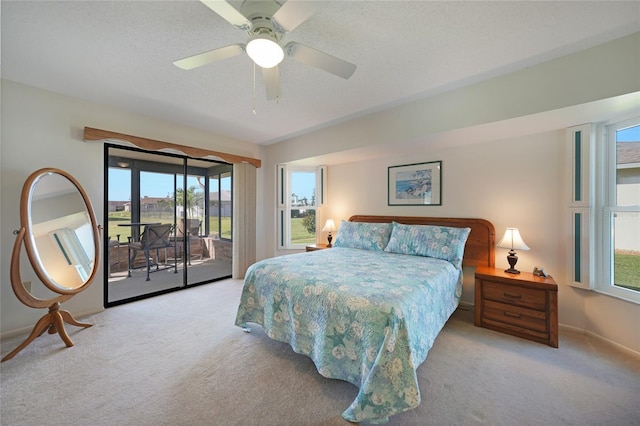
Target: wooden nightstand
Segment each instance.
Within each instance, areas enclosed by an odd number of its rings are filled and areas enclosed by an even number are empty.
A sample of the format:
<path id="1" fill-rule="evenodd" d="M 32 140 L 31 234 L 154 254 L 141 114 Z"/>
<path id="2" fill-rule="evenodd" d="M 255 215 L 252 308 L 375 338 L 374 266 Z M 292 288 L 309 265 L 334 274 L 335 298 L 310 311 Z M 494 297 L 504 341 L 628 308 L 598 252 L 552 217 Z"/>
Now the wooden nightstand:
<path id="1" fill-rule="evenodd" d="M 332 248 L 327 244 L 314 244 L 310 245 L 307 245 L 306 247 L 306 251 L 308 252 L 312 251 L 321 250 L 329 248 Z"/>
<path id="2" fill-rule="evenodd" d="M 525 271 L 518 274 L 509 274 L 500 269 L 481 267 L 475 271 L 475 325 L 542 343 L 558 348 L 558 330 L 557 285 L 552 277 L 542 278 Z"/>

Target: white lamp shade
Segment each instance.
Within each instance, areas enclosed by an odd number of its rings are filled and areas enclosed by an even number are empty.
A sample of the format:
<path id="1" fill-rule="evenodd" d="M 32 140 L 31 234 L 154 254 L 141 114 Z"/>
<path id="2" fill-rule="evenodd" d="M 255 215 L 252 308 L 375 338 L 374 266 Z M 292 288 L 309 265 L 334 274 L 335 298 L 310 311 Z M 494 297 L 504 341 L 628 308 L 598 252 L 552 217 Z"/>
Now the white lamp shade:
<path id="1" fill-rule="evenodd" d="M 328 219 L 325 224 L 322 230 L 322 232 L 333 232 L 337 229 L 336 228 L 334 221 L 332 219 Z"/>
<path id="2" fill-rule="evenodd" d="M 500 241 L 497 246 L 503 248 L 514 250 L 529 250 L 529 248 L 523 240 L 519 232 L 518 228 L 507 228 L 503 237 Z"/>
<path id="3" fill-rule="evenodd" d="M 271 37 L 267 35 L 258 35 L 249 41 L 246 47 L 246 51 L 249 57 L 259 66 L 263 68 L 272 68 L 278 65 L 284 59 L 284 52 L 281 46 Z"/>

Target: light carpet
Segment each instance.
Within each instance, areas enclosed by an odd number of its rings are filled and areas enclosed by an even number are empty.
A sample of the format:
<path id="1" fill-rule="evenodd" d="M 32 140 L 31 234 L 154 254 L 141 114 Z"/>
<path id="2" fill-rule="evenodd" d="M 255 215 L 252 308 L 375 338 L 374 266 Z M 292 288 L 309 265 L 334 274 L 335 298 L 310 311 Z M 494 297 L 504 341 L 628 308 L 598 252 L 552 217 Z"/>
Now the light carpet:
<path id="1" fill-rule="evenodd" d="M 81 320 L 95 324 L 88 329 L 66 327 L 76 346 L 67 349 L 57 335 L 43 334 L 14 358 L 0 365 L 1 390 L 0 423 L 7 425 L 346 425 L 340 414 L 356 396 L 357 388 L 345 382 L 323 378 L 307 357 L 294 353 L 288 345 L 270 340 L 258 325 L 250 335 L 233 325 L 243 282 L 236 280 L 226 280 L 109 309 Z M 445 326 L 418 372 L 422 401 L 418 408 L 391 418 L 389 425 L 638 425 L 640 421 L 640 359 L 583 334 L 562 330 L 558 349 L 473 326 L 473 312 L 458 310 Z M 2 355 L 8 353 L 27 336 L 21 335 L 2 340 Z"/>

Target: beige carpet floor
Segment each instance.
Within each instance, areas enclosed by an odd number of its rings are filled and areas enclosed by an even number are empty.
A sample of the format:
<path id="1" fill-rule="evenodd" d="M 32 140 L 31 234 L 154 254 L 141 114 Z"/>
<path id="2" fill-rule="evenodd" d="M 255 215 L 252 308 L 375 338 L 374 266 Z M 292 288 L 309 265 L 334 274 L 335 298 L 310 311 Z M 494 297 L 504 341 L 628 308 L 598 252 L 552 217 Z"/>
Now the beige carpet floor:
<path id="1" fill-rule="evenodd" d="M 346 425 L 340 415 L 357 394 L 352 384 L 320 377 L 309 359 L 292 351 L 288 345 L 270 340 L 258 325 L 249 335 L 233 325 L 242 282 L 237 280 L 222 281 L 109 309 L 84 319 L 95 326 L 85 329 L 67 327 L 76 346 L 67 349 L 57 335 L 43 334 L 14 358 L 0 365 L 0 424 L 9 425 Z M 457 310 L 446 325 L 424 363 L 417 369 L 423 401 L 417 409 L 391 418 L 389 425 L 640 425 L 640 359 L 593 338 L 561 329 L 559 350 L 473 326 L 473 311 Z M 27 336 L 22 334 L 1 341 L 3 356 Z"/>

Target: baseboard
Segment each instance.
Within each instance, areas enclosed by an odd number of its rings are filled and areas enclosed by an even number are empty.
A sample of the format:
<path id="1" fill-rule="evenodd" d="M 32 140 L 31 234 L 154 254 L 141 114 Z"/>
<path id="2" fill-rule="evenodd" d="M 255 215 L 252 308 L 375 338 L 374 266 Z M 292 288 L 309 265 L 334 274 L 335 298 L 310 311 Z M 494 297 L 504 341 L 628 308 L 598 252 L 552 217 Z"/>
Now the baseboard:
<path id="1" fill-rule="evenodd" d="M 460 301 L 458 307 L 460 309 L 465 311 L 469 311 L 473 309 L 475 305 L 472 303 L 464 301 Z"/>
<path id="2" fill-rule="evenodd" d="M 30 333 L 33 329 L 37 321 L 34 321 L 34 324 L 32 325 L 0 333 L 0 340 L 22 334 L 26 334 Z M 106 309 L 102 308 L 100 309 L 87 311 L 80 313 L 76 314 L 76 313 L 73 314 L 74 318 L 79 319 L 102 312 Z M 43 315 L 47 313 L 43 310 Z"/>
<path id="3" fill-rule="evenodd" d="M 590 336 L 616 348 L 621 351 L 626 353 L 634 357 L 640 358 L 640 352 L 634 350 L 616 342 L 607 338 L 590 331 L 573 326 L 559 324 L 559 329 L 562 329 Z M 473 303 L 462 301 L 460 301 L 458 308 L 465 311 L 469 311 L 473 309 L 475 305 Z"/>
<path id="4" fill-rule="evenodd" d="M 640 358 L 640 353 L 634 350 L 616 342 L 607 338 L 590 331 L 576 327 L 562 324 L 559 324 L 559 328 L 562 329 L 590 336 L 614 347 L 630 355 L 635 357 Z"/>
<path id="5" fill-rule="evenodd" d="M 6 338 L 8 338 L 21 334 L 28 334 L 34 327 L 35 325 L 35 321 L 34 324 L 30 326 L 17 329 L 4 332 L 0 334 L 0 339 L 2 340 Z"/>

